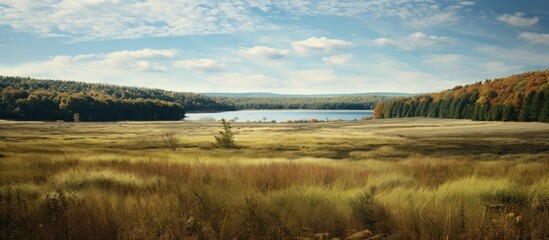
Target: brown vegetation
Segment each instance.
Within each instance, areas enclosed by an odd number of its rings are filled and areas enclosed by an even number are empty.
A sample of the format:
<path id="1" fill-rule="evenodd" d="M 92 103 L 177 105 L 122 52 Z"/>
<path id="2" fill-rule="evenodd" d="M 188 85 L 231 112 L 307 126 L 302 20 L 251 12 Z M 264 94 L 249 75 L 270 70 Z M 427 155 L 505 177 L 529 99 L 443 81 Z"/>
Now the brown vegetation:
<path id="1" fill-rule="evenodd" d="M 262 123 L 253 124 L 231 123 L 238 137 L 239 149 L 217 149 L 212 146 L 212 137 L 219 129 L 219 123 L 156 122 L 93 123 L 65 124 L 0 122 L 0 151 L 5 158 L 0 158 L 0 239 L 323 239 L 327 238 L 418 239 L 544 239 L 549 237 L 549 125 L 540 123 L 473 122 L 461 120 L 413 119 L 391 120 L 278 124 Z M 169 131 L 180 136 L 177 150 L 171 152 L 158 136 Z"/>

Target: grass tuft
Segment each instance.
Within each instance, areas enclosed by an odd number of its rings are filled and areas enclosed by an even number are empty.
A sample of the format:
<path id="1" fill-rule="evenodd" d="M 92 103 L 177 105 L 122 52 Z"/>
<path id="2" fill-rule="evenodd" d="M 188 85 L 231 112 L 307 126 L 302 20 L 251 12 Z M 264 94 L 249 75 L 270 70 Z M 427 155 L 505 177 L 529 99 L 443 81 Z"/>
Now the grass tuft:
<path id="1" fill-rule="evenodd" d="M 67 188 L 74 190 L 81 190 L 92 187 L 104 189 L 117 189 L 126 190 L 150 188 L 156 185 L 160 182 L 160 179 L 156 177 L 145 179 L 135 174 L 110 170 L 67 170 L 69 171 L 62 172 L 54 176 L 53 179 L 54 184 L 58 187 Z"/>

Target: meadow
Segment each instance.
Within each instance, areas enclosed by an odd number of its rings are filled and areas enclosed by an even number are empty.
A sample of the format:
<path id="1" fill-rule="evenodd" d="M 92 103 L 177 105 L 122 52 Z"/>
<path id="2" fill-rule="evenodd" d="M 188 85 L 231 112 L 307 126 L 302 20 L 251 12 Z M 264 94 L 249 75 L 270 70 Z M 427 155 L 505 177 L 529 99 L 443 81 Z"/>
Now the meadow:
<path id="1" fill-rule="evenodd" d="M 211 144 L 222 125 L 214 122 L 121 122 L 99 123 L 29 122 L 0 121 L 0 239 L 332 239 L 549 239 L 549 124 L 530 122 L 478 122 L 463 120 L 409 118 L 376 120 L 306 123 L 232 123 L 238 149 L 219 149 Z M 178 141 L 175 152 L 168 148 L 161 137 L 171 133 Z"/>

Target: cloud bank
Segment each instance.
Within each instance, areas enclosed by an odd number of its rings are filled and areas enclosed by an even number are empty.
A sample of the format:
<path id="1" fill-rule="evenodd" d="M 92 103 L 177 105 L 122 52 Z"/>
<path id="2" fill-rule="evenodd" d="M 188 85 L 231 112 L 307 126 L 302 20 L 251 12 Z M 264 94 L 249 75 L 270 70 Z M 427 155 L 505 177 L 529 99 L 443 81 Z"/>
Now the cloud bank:
<path id="1" fill-rule="evenodd" d="M 312 16 L 363 16 L 377 18 L 396 18 L 413 25 L 424 26 L 456 22 L 459 18 L 460 10 L 475 3 L 468 1 L 461 1 L 451 4 L 444 4 L 432 1 L 417 0 L 401 1 L 361 0 L 357 1 L 337 0 L 294 1 L 250 0 L 239 1 L 219 0 L 188 0 L 184 1 L 164 0 L 123 1 L 115 0 L 57 0 L 53 1 L 31 0 L 3 0 L 0 5 L 0 25 L 8 26 L 17 31 L 33 33 L 41 37 L 64 37 L 74 42 L 96 40 L 121 39 L 134 39 L 146 37 L 159 37 L 231 33 L 275 29 L 282 27 L 271 22 L 268 17 L 273 16 L 281 12 L 293 17 Z"/>

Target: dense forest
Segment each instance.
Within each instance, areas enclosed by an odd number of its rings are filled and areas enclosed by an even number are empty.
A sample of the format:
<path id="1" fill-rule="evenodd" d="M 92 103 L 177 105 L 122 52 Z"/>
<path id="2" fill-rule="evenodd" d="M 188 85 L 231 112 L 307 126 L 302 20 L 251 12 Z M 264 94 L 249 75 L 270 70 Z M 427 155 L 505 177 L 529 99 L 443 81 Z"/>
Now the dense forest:
<path id="1" fill-rule="evenodd" d="M 47 81 L 35 80 L 24 78 L 0 77 L 0 118 L 27 120 L 102 121 L 133 120 L 178 120 L 184 118 L 185 110 L 182 104 L 167 101 L 156 98 L 143 98 L 142 93 L 130 88 L 109 92 L 117 87 L 97 84 L 87 84 L 75 82 Z M 125 96 L 117 96 L 119 94 Z"/>
<path id="2" fill-rule="evenodd" d="M 182 93 L 162 90 L 132 87 L 125 87 L 103 84 L 96 84 L 68 81 L 44 80 L 38 80 L 27 78 L 0 76 L 0 118 L 27 120 L 55 120 L 74 121 L 74 113 L 78 113 L 80 121 L 107 121 L 130 120 L 179 120 L 184 118 L 185 111 L 193 111 L 205 109 L 213 111 L 230 109 L 230 107 L 221 105 L 208 97 L 192 93 Z"/>
<path id="3" fill-rule="evenodd" d="M 117 86 L 113 85 L 103 84 L 53 80 L 39 80 L 27 78 L 0 76 L 0 118 L 5 119 L 30 120 L 55 120 L 74 121 L 76 113 L 80 121 L 163 120 L 179 120 L 185 117 L 185 112 L 207 112 L 254 109 L 371 109 L 379 103 L 389 101 L 392 97 L 377 95 L 365 95 L 361 96 L 353 95 L 326 97 L 211 97 L 193 93 L 186 93 L 156 89 Z"/>
<path id="4" fill-rule="evenodd" d="M 203 92 L 199 94 L 211 97 L 219 97 L 242 98 L 325 98 L 334 97 L 357 96 L 374 96 L 397 97 L 412 97 L 420 94 L 405 93 L 397 92 L 377 92 L 357 93 L 347 94 L 349 93 L 336 94 L 338 93 L 332 94 L 282 94 L 266 92 L 250 92 L 240 93 L 218 92 Z"/>
<path id="5" fill-rule="evenodd" d="M 379 103 L 392 99 L 391 97 L 374 95 L 370 96 L 354 96 L 350 95 L 348 96 L 320 97 L 211 97 L 216 101 L 224 105 L 232 106 L 236 109 L 323 109 L 327 110 L 332 109 L 361 110 L 367 110 L 372 109 Z"/>
<path id="6" fill-rule="evenodd" d="M 503 78 L 485 81 L 463 86 L 457 86 L 451 89 L 436 93 L 406 98 L 401 98 L 378 104 L 374 110 L 374 117 L 380 119 L 384 118 L 417 117 L 449 118 L 496 121 L 532 121 L 549 122 L 549 69 L 542 71 L 529 72 Z"/>

